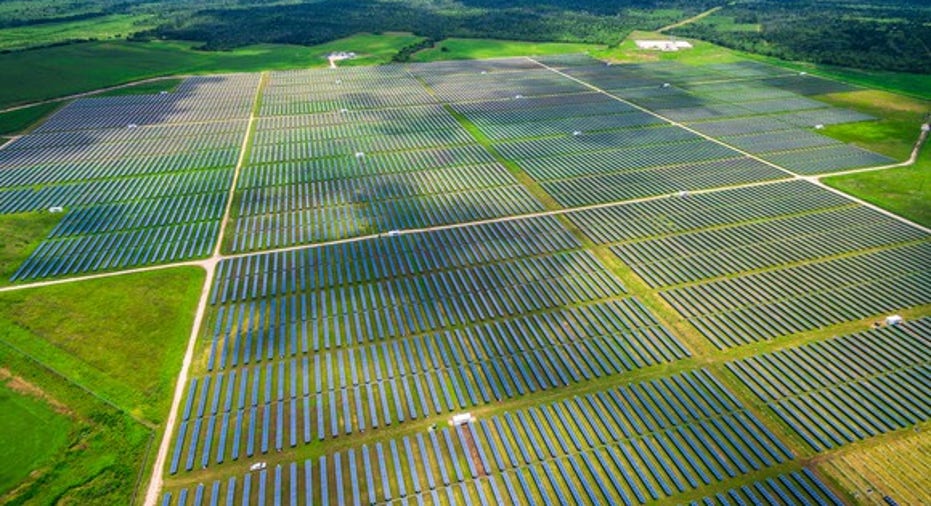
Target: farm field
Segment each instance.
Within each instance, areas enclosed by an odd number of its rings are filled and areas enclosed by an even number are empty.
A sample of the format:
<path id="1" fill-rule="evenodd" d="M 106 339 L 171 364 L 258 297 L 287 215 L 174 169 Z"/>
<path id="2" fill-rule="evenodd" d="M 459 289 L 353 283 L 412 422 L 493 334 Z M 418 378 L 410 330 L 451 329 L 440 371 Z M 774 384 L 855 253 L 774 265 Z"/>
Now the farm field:
<path id="1" fill-rule="evenodd" d="M 904 442 L 906 431 L 931 419 L 928 341 L 931 337 L 931 237 L 926 229 L 825 186 L 821 176 L 895 164 L 906 158 L 903 147 L 876 140 L 857 146 L 835 137 L 902 127 L 910 120 L 843 102 L 863 89 L 753 61 L 605 63 L 580 53 L 188 77 L 148 93 L 76 99 L 0 151 L 0 221 L 40 215 L 62 206 L 55 222 L 22 234 L 10 255 L 9 293 L 0 293 L 0 308 L 10 313 L 6 342 L 22 352 L 69 371 L 157 437 L 148 449 L 147 504 L 594 504 L 691 503 L 843 504 L 856 499 L 819 465 L 880 438 Z M 69 314 L 135 313 L 142 304 L 148 311 L 85 342 L 68 336 L 90 332 L 94 322 L 65 321 Z M 143 285 L 120 296 L 61 298 L 85 283 Z M 41 303 L 62 316 L 37 313 L 29 290 L 63 291 Z M 165 306 L 193 307 L 201 302 L 186 351 L 191 314 Z M 120 368 L 137 356 L 147 356 L 146 367 Z M 901 324 L 881 324 L 892 313 L 906 316 Z M 171 343 L 153 344 L 171 328 Z M 25 289 L 42 281 L 64 284 Z M 124 276 L 126 269 L 157 270 Z"/>

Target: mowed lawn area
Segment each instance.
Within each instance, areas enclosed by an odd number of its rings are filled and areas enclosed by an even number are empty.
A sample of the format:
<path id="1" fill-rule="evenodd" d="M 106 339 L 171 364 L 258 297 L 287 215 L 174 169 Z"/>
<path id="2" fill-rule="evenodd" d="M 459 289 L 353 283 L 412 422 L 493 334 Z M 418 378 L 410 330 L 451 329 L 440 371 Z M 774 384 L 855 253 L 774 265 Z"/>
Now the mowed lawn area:
<path id="1" fill-rule="evenodd" d="M 3 449 L 3 459 L 0 459 L 0 499 L 34 470 L 45 466 L 60 452 L 66 447 L 72 428 L 71 420 L 63 414 L 58 413 L 45 401 L 23 392 L 22 384 L 16 383 L 17 389 L 11 388 L 9 384 L 14 381 L 5 369 L 0 370 L 0 445 Z"/>

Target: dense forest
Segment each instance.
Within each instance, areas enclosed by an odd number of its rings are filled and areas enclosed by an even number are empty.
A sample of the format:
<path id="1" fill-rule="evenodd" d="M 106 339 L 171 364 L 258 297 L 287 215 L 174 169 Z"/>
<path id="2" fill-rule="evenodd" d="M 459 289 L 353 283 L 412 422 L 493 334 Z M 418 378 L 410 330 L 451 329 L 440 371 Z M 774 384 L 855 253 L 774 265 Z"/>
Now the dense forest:
<path id="1" fill-rule="evenodd" d="M 453 36 L 542 41 L 581 42 L 615 44 L 633 30 L 654 30 L 714 7 L 722 7 L 712 15 L 672 30 L 672 34 L 711 41 L 728 47 L 782 58 L 862 68 L 931 73 L 931 7 L 926 0 L 535 0 L 61 0 L 0 0 L 0 28 L 39 26 L 120 15 L 144 17 L 147 21 L 121 35 L 142 41 L 157 38 L 195 41 L 204 50 L 227 50 L 259 42 L 318 44 L 360 32 L 408 31 L 434 41 Z"/>
<path id="2" fill-rule="evenodd" d="M 711 41 L 728 47 L 790 60 L 800 60 L 851 67 L 923 73 L 931 73 L 931 4 L 925 1 L 909 0 L 888 1 L 880 0 L 859 1 L 803 0 L 754 0 L 730 4 L 706 19 L 675 29 L 675 34 Z"/>
<path id="3" fill-rule="evenodd" d="M 140 34 L 136 38 L 155 37 L 202 41 L 206 49 L 226 49 L 257 42 L 316 44 L 359 32 L 406 31 L 437 40 L 448 37 L 496 38 L 535 41 L 586 42 L 612 44 L 622 39 L 634 28 L 655 29 L 714 4 L 708 1 L 644 0 L 624 0 L 613 2 L 602 2 L 591 0 L 558 0 L 499 2 L 484 0 L 414 0 L 402 1 L 380 0 L 325 0 L 294 5 L 257 6 L 248 8 L 206 9 Z"/>

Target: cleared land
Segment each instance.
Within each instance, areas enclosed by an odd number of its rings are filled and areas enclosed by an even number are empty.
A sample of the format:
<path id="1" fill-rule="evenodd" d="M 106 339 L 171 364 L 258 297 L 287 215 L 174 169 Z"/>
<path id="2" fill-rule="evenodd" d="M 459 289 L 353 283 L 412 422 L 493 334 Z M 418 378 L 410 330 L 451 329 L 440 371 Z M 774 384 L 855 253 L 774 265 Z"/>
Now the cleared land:
<path id="1" fill-rule="evenodd" d="M 127 412 L 156 423 L 161 420 L 167 407 L 167 393 L 172 388 L 179 361 L 190 327 L 203 276 L 198 268 L 181 268 L 156 272 L 71 284 L 0 293 L 0 340 L 35 359 L 119 406 Z"/>

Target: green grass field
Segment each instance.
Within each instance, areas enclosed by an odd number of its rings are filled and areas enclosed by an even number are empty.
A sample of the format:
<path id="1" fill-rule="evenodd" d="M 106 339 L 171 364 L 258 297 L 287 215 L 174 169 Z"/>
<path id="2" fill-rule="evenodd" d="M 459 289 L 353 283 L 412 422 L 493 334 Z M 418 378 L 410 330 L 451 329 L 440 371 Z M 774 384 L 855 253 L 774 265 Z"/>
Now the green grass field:
<path id="1" fill-rule="evenodd" d="M 47 103 L 4 113 L 0 113 L 0 135 L 13 135 L 21 133 L 58 109 L 63 104 L 57 103 Z"/>
<path id="2" fill-rule="evenodd" d="M 128 504 L 150 468 L 152 445 L 156 446 L 171 399 L 171 394 L 191 327 L 205 272 L 197 268 L 177 268 L 0 293 L 0 381 L 8 385 L 26 385 L 36 400 L 30 402 L 8 395 L 7 389 L 0 388 L 0 441 L 6 449 L 4 462 L 15 462 L 15 469 L 0 467 L 0 504 Z M 48 420 L 44 426 L 33 420 L 29 425 L 41 429 L 30 435 L 26 410 Z M 15 437 L 22 441 L 13 454 L 8 439 Z M 51 408 L 68 416 L 49 416 Z M 40 433 L 42 449 L 33 448 Z"/>
<path id="3" fill-rule="evenodd" d="M 190 331 L 204 276 L 202 269 L 187 267 L 0 293 L 0 341 L 26 353 L 137 417 L 156 423 L 163 419 L 171 399 L 170 393 Z"/>
<path id="4" fill-rule="evenodd" d="M 155 81 L 142 83 L 135 85 L 111 90 L 98 94 L 94 95 L 94 97 L 124 96 L 131 95 L 157 94 L 163 91 L 172 92 L 184 81 L 178 77 L 177 79 L 163 79 Z"/>
<path id="5" fill-rule="evenodd" d="M 16 52 L 0 55 L 0 68 L 19 70 L 0 72 L 0 109 L 9 106 L 84 92 L 153 77 L 173 75 L 293 69 L 327 65 L 326 54 L 334 50 L 353 51 L 359 54 L 358 58 L 340 64 L 345 65 L 368 65 L 388 62 L 399 49 L 421 39 L 408 34 L 359 35 L 312 47 L 266 44 L 246 47 L 227 52 L 210 52 L 193 50 L 191 43 L 172 41 L 134 42 L 119 41 L 86 43 Z"/>
<path id="6" fill-rule="evenodd" d="M 5 379 L 0 375 L 0 428 L 0 445 L 3 449 L 4 458 L 0 462 L 0 498 L 30 474 L 31 471 L 43 467 L 67 445 L 71 428 L 71 422 L 65 415 L 55 412 L 47 402 L 11 388 L 7 385 L 12 379 Z"/>
<path id="7" fill-rule="evenodd" d="M 420 51 L 414 54 L 410 61 L 423 62 L 449 60 L 494 58 L 518 56 L 534 56 L 573 53 L 583 53 L 603 49 L 603 46 L 588 44 L 558 43 L 544 43 L 485 39 L 472 39 L 450 38 L 438 42 L 434 47 Z"/>
<path id="8" fill-rule="evenodd" d="M 3 240 L 0 244 L 0 286 L 8 285 L 10 277 L 16 270 L 29 256 L 60 220 L 63 215 L 44 212 L 0 215 L 0 236 Z"/>
<path id="9" fill-rule="evenodd" d="M 667 39 L 668 35 L 651 32 L 634 31 L 628 37 L 615 47 L 607 48 L 601 51 L 596 51 L 591 54 L 597 58 L 618 63 L 633 63 L 657 61 L 677 61 L 687 64 L 699 65 L 703 64 L 728 63 L 739 61 L 743 59 L 740 55 L 733 51 L 704 41 L 689 39 L 695 47 L 691 49 L 673 52 L 651 51 L 638 49 L 634 40 L 643 39 Z"/>
<path id="10" fill-rule="evenodd" d="M 912 166 L 850 175 L 825 178 L 823 181 L 830 186 L 900 215 L 924 226 L 931 227 L 931 168 L 931 150 L 926 146 L 918 162 Z"/>
<path id="11" fill-rule="evenodd" d="M 102 40 L 125 37 L 135 32 L 154 27 L 156 19 L 149 15 L 128 15 L 120 14 L 98 17 L 84 20 L 54 23 L 48 23 L 1 29 L 0 34 L 0 50 L 21 49 L 52 44 L 74 40 Z"/>
<path id="12" fill-rule="evenodd" d="M 822 133 L 829 136 L 903 161 L 908 158 L 918 137 L 921 125 L 931 108 L 931 102 L 875 90 L 866 90 L 814 97 L 837 106 L 856 110 L 877 116 L 879 120 L 828 126 Z M 927 143 L 913 166 L 844 176 L 826 177 L 822 179 L 826 184 L 926 226 L 931 226 L 931 167 L 931 147 Z"/>
<path id="13" fill-rule="evenodd" d="M 902 160 L 907 159 L 919 134 L 920 126 L 931 111 L 931 101 L 918 99 L 876 90 L 859 91 L 818 96 L 812 98 L 837 106 L 855 110 L 875 116 L 879 120 L 827 126 L 821 133 L 846 142 Z"/>
<path id="14" fill-rule="evenodd" d="M 51 402 L 68 414 L 63 423 L 54 421 L 45 414 L 46 426 L 32 425 L 41 428 L 41 435 L 24 426 L 21 417 L 16 417 L 16 411 L 8 412 L 8 402 L 0 403 L 0 437 L 4 445 L 4 464 L 13 463 L 17 471 L 3 476 L 3 486 L 0 490 L 0 503 L 7 505 L 86 504 L 129 504 L 135 494 L 137 484 L 146 476 L 149 445 L 156 435 L 153 431 L 112 407 L 70 381 L 19 352 L 0 344 L 0 362 L 13 383 L 28 390 L 34 400 L 33 413 L 38 414 L 49 410 Z M 14 435 L 27 439 L 18 454 L 12 454 L 5 438 Z M 41 436 L 41 448 L 33 449 L 29 440 Z M 23 451 L 35 452 L 30 457 L 19 455 Z M 22 402 L 17 400 L 20 413 L 24 409 Z"/>

